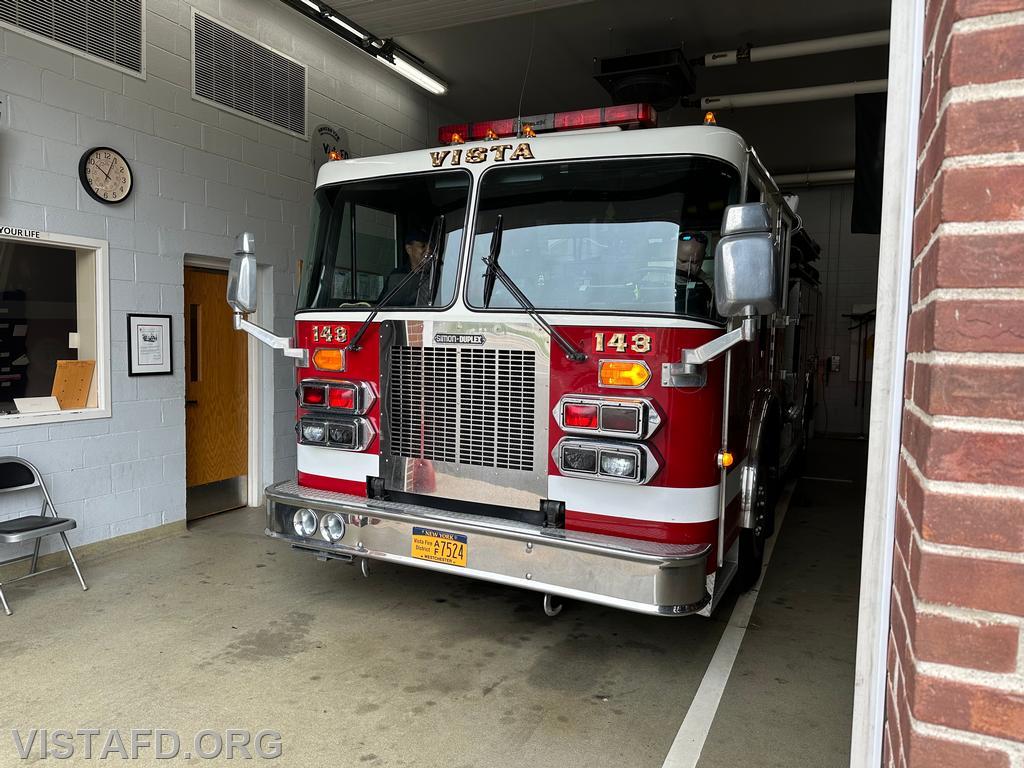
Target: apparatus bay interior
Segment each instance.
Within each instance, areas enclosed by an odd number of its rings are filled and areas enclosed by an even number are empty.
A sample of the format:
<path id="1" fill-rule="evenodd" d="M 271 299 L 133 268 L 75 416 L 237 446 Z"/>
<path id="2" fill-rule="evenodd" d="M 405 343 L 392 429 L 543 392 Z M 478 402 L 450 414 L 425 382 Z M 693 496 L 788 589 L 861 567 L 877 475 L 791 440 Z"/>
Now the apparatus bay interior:
<path id="1" fill-rule="evenodd" d="M 732 594 L 712 618 L 657 619 L 574 602 L 554 620 L 541 612 L 540 595 L 431 573 L 373 562 L 370 580 L 341 563 L 322 564 L 265 538 L 263 509 L 246 509 L 198 522 L 187 533 L 86 562 L 91 590 L 83 594 L 59 572 L 15 587 L 20 623 L 35 632 L 5 635 L 9 687 L 23 693 L 0 703 L 0 719 L 14 728 L 173 728 L 185 739 L 204 728 L 265 728 L 280 731 L 287 764 L 397 766 L 661 766 L 731 615 Z M 758 766 L 844 765 L 849 748 L 859 539 L 864 442 L 817 440 L 803 475 L 815 478 L 842 466 L 841 483 L 800 480 L 700 764 L 701 768 L 744 762 Z M 61 666 L 52 665 L 48 649 L 64 648 Z M 6 733 L 0 755 L 17 754 Z M 44 589 L 48 601 L 18 595 Z M 53 622 L 55 615 L 75 615 L 75 622 Z"/>

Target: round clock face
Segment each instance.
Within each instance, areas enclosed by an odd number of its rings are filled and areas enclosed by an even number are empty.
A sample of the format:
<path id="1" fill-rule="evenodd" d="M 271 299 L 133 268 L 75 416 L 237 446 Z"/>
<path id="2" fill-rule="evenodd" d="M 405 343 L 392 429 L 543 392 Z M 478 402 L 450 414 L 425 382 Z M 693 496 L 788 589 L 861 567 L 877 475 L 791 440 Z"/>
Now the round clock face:
<path id="1" fill-rule="evenodd" d="M 117 203 L 127 199 L 132 187 L 132 171 L 125 158 L 116 150 L 105 147 L 98 147 L 88 150 L 82 157 L 79 169 L 81 181 L 85 189 L 93 198 L 102 203 Z"/>

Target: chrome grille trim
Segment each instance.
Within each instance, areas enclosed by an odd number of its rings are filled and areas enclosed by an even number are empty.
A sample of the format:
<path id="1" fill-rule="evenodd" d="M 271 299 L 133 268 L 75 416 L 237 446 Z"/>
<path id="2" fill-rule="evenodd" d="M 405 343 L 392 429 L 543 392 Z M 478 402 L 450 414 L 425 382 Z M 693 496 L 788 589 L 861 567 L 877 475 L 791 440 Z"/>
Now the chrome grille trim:
<path id="1" fill-rule="evenodd" d="M 457 376 L 457 350 L 432 347 L 396 347 L 391 350 L 391 380 L 390 401 L 391 423 L 391 455 L 451 462 L 456 462 L 457 412 L 456 388 Z"/>
<path id="2" fill-rule="evenodd" d="M 532 472 L 534 468 L 536 399 L 536 352 L 529 350 L 393 346 L 391 350 L 390 381 L 391 455 L 401 457 Z"/>

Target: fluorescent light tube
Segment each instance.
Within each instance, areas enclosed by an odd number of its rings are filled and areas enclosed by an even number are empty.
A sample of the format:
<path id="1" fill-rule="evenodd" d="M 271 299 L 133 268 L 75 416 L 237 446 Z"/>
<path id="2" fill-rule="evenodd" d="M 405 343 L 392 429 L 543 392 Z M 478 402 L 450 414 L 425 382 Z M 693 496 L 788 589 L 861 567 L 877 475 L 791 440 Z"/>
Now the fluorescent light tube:
<path id="1" fill-rule="evenodd" d="M 382 58 L 378 58 L 381 62 L 391 68 L 399 74 L 435 95 L 444 95 L 448 89 L 446 84 L 425 72 L 400 56 L 396 54 L 394 64 Z"/>
<path id="2" fill-rule="evenodd" d="M 326 18 L 345 29 L 354 34 L 362 39 L 365 39 L 369 36 L 340 18 L 332 14 L 328 14 Z"/>
<path id="3" fill-rule="evenodd" d="M 318 13 L 322 12 L 322 9 L 315 3 L 310 0 L 301 0 L 304 4 L 312 9 Z"/>

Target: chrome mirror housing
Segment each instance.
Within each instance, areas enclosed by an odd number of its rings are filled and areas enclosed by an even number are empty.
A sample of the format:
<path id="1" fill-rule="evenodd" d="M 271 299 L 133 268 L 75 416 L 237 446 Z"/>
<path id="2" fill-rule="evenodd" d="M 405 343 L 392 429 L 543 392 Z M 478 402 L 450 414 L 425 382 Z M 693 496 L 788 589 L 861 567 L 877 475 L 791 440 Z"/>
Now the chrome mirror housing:
<path id="1" fill-rule="evenodd" d="M 723 316 L 747 318 L 777 312 L 780 303 L 778 293 L 778 271 L 780 267 L 771 228 L 771 221 L 767 207 L 762 202 L 728 206 L 723 216 L 722 237 L 716 246 L 715 259 L 715 299 L 718 312 Z"/>
<path id="2" fill-rule="evenodd" d="M 235 313 L 246 314 L 254 312 L 257 306 L 257 288 L 256 284 L 257 270 L 255 258 L 255 241 L 253 233 L 245 232 L 238 236 L 234 255 L 230 263 L 228 276 L 227 295 L 227 301 Z"/>

